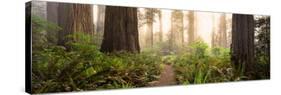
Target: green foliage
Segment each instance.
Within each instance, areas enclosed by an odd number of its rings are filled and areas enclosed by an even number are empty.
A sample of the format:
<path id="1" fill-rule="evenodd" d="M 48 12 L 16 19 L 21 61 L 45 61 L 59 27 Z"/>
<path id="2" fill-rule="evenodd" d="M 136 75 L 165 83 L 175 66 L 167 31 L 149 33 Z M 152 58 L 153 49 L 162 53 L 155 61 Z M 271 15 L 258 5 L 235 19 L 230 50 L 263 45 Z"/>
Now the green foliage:
<path id="1" fill-rule="evenodd" d="M 270 17 L 268 16 L 257 16 L 255 22 L 256 23 L 255 30 L 255 60 L 257 64 L 256 65 L 255 73 L 254 77 L 257 79 L 269 79 L 270 77 L 270 42 Z"/>
<path id="2" fill-rule="evenodd" d="M 270 53 L 269 55 L 270 51 L 270 18 L 266 16 L 260 16 L 262 17 L 257 17 L 256 24 L 256 29 L 255 33 L 256 33 L 255 39 L 256 37 L 255 47 L 256 59 L 258 63 L 263 64 L 268 64 L 270 59 Z"/>
<path id="3" fill-rule="evenodd" d="M 49 46 L 41 50 L 34 51 L 33 54 L 32 83 L 33 92 L 36 93 L 52 92 L 67 91 L 77 91 L 99 89 L 128 88 L 135 87 L 142 87 L 148 85 L 148 82 L 154 81 L 159 78 L 160 70 L 159 61 L 160 63 L 161 57 L 149 53 L 135 54 L 127 53 L 105 54 L 99 51 L 97 47 L 92 43 L 91 43 L 89 35 L 80 33 L 69 36 L 75 37 L 75 41 L 69 42 L 70 50 L 66 50 L 63 46 Z"/>
<path id="4" fill-rule="evenodd" d="M 211 54 L 210 55 L 215 58 L 219 59 L 223 62 L 221 63 L 224 63 L 230 62 L 230 56 L 231 58 L 230 53 L 230 49 L 228 48 L 216 47 L 211 49 Z"/>
<path id="5" fill-rule="evenodd" d="M 54 31 L 62 29 L 55 24 L 50 22 L 49 22 L 46 20 L 38 16 L 34 15 L 32 15 L 32 20 L 31 18 L 32 22 L 32 29 L 33 33 L 36 32 L 41 32 L 49 30 Z"/>
<path id="6" fill-rule="evenodd" d="M 219 47 L 213 48 L 208 48 L 207 44 L 200 40 L 199 40 L 187 46 L 178 47 L 172 47 L 174 48 L 169 50 L 170 46 L 164 43 L 157 45 L 152 48 L 143 50 L 144 52 L 148 52 L 152 53 L 157 56 L 162 56 L 160 61 L 165 64 L 172 64 L 174 67 L 176 74 L 176 78 L 178 82 L 178 84 L 198 84 L 203 83 L 222 82 L 239 80 L 241 76 L 237 76 L 239 77 L 234 76 L 232 67 L 230 61 L 230 49 L 228 48 L 223 48 Z M 170 51 L 170 50 L 174 50 L 175 51 Z"/>
<path id="7" fill-rule="evenodd" d="M 193 55 L 194 53 L 195 57 L 200 58 L 198 59 L 203 58 L 207 56 L 206 52 L 208 47 L 208 45 L 202 41 L 197 41 L 193 43 L 192 43 L 190 47 L 191 47 L 192 51 L 191 51 Z"/>
<path id="8" fill-rule="evenodd" d="M 208 48 L 207 44 L 201 41 L 197 41 L 197 42 L 192 43 L 189 48 L 190 48 L 190 52 L 187 52 L 176 56 L 173 63 L 175 63 L 174 66 L 176 74 L 177 72 L 176 78 L 178 82 L 178 84 L 197 84 L 206 83 L 223 82 L 239 80 L 238 77 L 234 76 L 232 67 L 230 61 L 230 50 L 227 48 Z"/>
<path id="9" fill-rule="evenodd" d="M 34 15 L 33 14 L 31 19 L 32 25 L 32 47 L 35 47 L 36 49 L 40 49 L 45 47 L 51 44 L 54 44 L 56 41 L 56 36 L 55 36 L 57 32 L 58 31 L 62 29 L 55 24 L 50 22 L 49 22 L 46 20 L 38 16 Z"/>

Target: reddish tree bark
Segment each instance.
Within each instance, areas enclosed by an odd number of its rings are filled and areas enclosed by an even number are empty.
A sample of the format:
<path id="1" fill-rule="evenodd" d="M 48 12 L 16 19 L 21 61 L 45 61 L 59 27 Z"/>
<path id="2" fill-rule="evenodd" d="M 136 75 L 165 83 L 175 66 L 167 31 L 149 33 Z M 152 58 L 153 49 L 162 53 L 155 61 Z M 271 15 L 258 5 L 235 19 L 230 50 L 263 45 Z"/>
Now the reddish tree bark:
<path id="1" fill-rule="evenodd" d="M 105 23 L 104 36 L 101 47 L 101 51 L 104 52 L 118 52 L 122 51 L 131 52 L 140 52 L 138 30 L 137 10 L 137 8 L 121 7 L 107 6 L 106 8 L 105 19 Z"/>
<path id="2" fill-rule="evenodd" d="M 88 34 L 92 34 L 93 32 L 93 10 L 92 5 L 82 4 L 74 4 L 60 3 L 58 8 L 58 22 L 59 26 L 63 29 L 59 32 L 58 37 L 59 35 L 58 44 L 61 45 L 65 46 L 66 42 L 67 42 L 70 40 L 75 40 L 73 39 L 69 39 L 68 40 L 67 35 L 72 34 L 76 32 L 83 32 Z"/>
<path id="3" fill-rule="evenodd" d="M 232 52 L 231 59 L 234 66 L 236 70 L 241 74 L 244 69 L 244 74 L 248 76 L 249 76 L 253 73 L 254 65 L 254 19 L 253 15 L 247 15 L 237 14 L 233 14 L 232 19 Z"/>

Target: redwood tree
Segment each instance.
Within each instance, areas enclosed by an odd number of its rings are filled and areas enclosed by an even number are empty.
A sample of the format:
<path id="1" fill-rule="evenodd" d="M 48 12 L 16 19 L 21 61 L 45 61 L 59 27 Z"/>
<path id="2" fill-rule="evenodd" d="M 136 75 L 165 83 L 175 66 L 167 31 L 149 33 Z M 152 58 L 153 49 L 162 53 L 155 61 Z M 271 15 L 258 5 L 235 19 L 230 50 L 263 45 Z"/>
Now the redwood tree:
<path id="1" fill-rule="evenodd" d="M 188 44 L 192 44 L 190 43 L 194 42 L 195 38 L 195 27 L 194 23 L 195 25 L 195 20 L 194 11 L 190 11 L 188 15 L 188 22 L 189 22 L 188 26 L 189 24 L 188 29 Z"/>
<path id="2" fill-rule="evenodd" d="M 219 43 L 218 43 L 220 47 L 228 48 L 226 47 L 228 47 L 227 44 L 227 40 L 226 25 L 226 15 L 223 13 L 220 18 L 219 31 L 218 30 L 219 39 Z"/>
<path id="3" fill-rule="evenodd" d="M 161 10 L 158 10 L 159 22 L 159 41 L 162 42 L 163 40 L 163 27 L 162 22 L 163 24 L 162 19 L 162 14 Z"/>
<path id="4" fill-rule="evenodd" d="M 250 76 L 253 72 L 254 64 L 254 19 L 253 15 L 234 14 L 233 13 L 232 20 L 232 52 L 231 59 L 233 64 L 235 68 L 238 73 L 236 74 L 240 74 L 242 73 L 250 77 Z M 240 72 L 243 71 L 245 72 Z"/>
<path id="5" fill-rule="evenodd" d="M 49 22 L 53 22 L 52 23 L 57 25 L 58 23 L 58 3 L 54 2 L 47 2 L 47 10 L 46 8 L 47 14 L 47 19 Z M 49 30 L 47 32 L 47 38 L 48 42 L 52 43 L 57 44 L 57 38 L 58 34 L 57 31 Z"/>
<path id="6" fill-rule="evenodd" d="M 149 8 L 147 9 L 146 10 L 145 16 L 147 21 L 146 22 L 147 27 L 146 30 L 147 28 L 146 35 L 146 39 L 147 47 L 152 47 L 154 43 L 153 38 L 154 40 L 153 36 L 154 38 L 153 33 L 154 35 L 153 30 L 153 25 L 154 19 L 155 9 Z"/>
<path id="7" fill-rule="evenodd" d="M 122 51 L 131 52 L 140 52 L 138 30 L 138 29 L 137 8 L 122 7 L 108 6 L 106 7 L 105 20 L 104 35 L 101 47 L 101 51 L 104 52 L 118 52 Z"/>
<path id="8" fill-rule="evenodd" d="M 67 38 L 67 35 L 72 34 L 76 32 L 83 32 L 88 34 L 92 34 L 93 32 L 93 10 L 92 5 L 82 4 L 75 4 L 59 3 L 58 10 L 58 22 L 59 26 L 63 29 L 59 32 L 58 37 L 59 35 L 58 44 L 61 45 L 65 46 L 66 42 L 67 42 L 70 40 L 75 40 Z"/>
<path id="9" fill-rule="evenodd" d="M 171 19 L 171 28 L 172 40 L 174 44 L 175 42 L 175 45 L 179 46 L 183 44 L 184 39 L 183 24 L 184 24 L 183 21 L 183 12 L 179 10 L 176 10 L 172 12 Z"/>

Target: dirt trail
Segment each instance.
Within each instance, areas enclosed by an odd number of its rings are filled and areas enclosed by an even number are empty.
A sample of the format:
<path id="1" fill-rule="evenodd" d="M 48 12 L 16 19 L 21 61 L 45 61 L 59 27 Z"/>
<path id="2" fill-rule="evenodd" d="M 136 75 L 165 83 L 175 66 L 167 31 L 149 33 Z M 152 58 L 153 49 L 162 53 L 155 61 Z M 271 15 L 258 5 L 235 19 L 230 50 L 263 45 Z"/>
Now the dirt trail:
<path id="1" fill-rule="evenodd" d="M 172 66 L 170 65 L 164 64 L 163 63 L 164 67 L 160 75 L 160 77 L 158 81 L 153 82 L 153 84 L 151 85 L 156 86 L 161 86 L 172 85 L 176 84 L 176 82 L 174 70 Z"/>

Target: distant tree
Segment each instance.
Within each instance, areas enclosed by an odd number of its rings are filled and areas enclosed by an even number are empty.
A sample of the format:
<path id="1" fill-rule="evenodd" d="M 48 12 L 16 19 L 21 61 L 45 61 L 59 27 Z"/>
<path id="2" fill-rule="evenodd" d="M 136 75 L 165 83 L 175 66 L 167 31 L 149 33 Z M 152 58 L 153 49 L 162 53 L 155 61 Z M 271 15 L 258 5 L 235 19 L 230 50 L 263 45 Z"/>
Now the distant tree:
<path id="1" fill-rule="evenodd" d="M 98 9 L 97 15 L 98 13 L 97 18 L 97 23 L 96 32 L 103 32 L 104 30 L 104 26 L 105 12 L 105 6 L 98 5 L 100 6 L 96 7 L 98 8 L 97 11 Z"/>
<path id="2" fill-rule="evenodd" d="M 195 37 L 195 16 L 194 11 L 189 11 L 188 16 L 188 42 L 190 45 L 193 41 L 194 43 Z"/>
<path id="3" fill-rule="evenodd" d="M 171 21 L 171 38 L 173 42 L 174 43 L 176 44 L 174 45 L 178 45 L 178 46 L 183 44 L 184 39 L 183 24 L 183 12 L 179 10 L 176 10 L 172 12 Z"/>
<path id="4" fill-rule="evenodd" d="M 52 23 L 57 25 L 58 23 L 58 3 L 54 2 L 47 2 L 47 21 L 51 22 Z M 48 42 L 56 44 L 57 42 L 57 35 L 58 37 L 57 33 L 58 35 L 57 31 L 53 31 L 49 30 L 48 32 L 47 30 L 47 38 Z"/>
<path id="5" fill-rule="evenodd" d="M 51 22 L 56 23 L 58 22 L 58 3 L 52 2 L 47 2 L 47 20 Z"/>
<path id="6" fill-rule="evenodd" d="M 146 23 L 147 22 L 146 17 L 146 13 L 145 15 L 146 12 L 141 12 L 143 11 L 140 7 L 137 11 L 138 21 L 138 27 L 143 27 Z M 145 11 L 145 9 L 143 10 Z"/>
<path id="7" fill-rule="evenodd" d="M 162 18 L 162 14 L 161 10 L 157 10 L 159 11 L 157 12 L 159 17 L 159 41 L 162 42 L 163 40 L 163 31 Z"/>
<path id="8" fill-rule="evenodd" d="M 226 47 L 224 48 L 228 47 L 227 44 L 227 35 L 226 30 L 227 32 L 226 27 L 226 16 L 223 12 L 220 17 L 220 20 L 218 34 L 219 35 L 218 38 L 219 36 L 219 41 L 218 45 L 221 47 Z"/>
<path id="9" fill-rule="evenodd" d="M 216 31 L 215 18 L 213 14 L 212 17 L 212 26 L 213 24 L 211 35 L 211 39 L 212 37 L 211 42 L 211 46 L 214 47 L 212 48 L 217 47 L 217 42 Z"/>
<path id="10" fill-rule="evenodd" d="M 147 47 L 152 47 L 154 43 L 153 38 L 153 26 L 155 11 L 155 9 L 149 8 L 148 8 L 144 11 L 146 12 L 145 15 L 147 21 L 146 22 L 147 27 L 146 30 L 147 28 L 146 35 L 146 43 Z"/>
<path id="11" fill-rule="evenodd" d="M 223 13 L 222 13 L 219 20 L 219 24 L 218 31 L 216 31 L 216 25 L 213 23 L 213 24 L 214 26 L 213 25 L 212 36 L 212 47 L 222 47 L 226 48 L 229 47 L 227 43 L 227 28 L 226 24 L 227 26 L 226 15 Z M 213 21 L 214 22 L 215 21 L 213 16 Z"/>
<path id="12" fill-rule="evenodd" d="M 229 48 L 232 46 L 230 46 L 232 41 L 231 37 L 232 39 L 232 18 L 228 17 L 226 17 L 226 24 L 227 30 L 226 28 L 227 33 L 226 31 L 227 35 L 227 47 Z"/>
<path id="13" fill-rule="evenodd" d="M 122 7 L 108 6 L 106 7 L 104 31 L 104 35 L 101 47 L 101 51 L 104 52 L 121 52 L 119 51 L 132 52 L 136 53 L 140 52 L 139 40 L 138 31 L 138 25 L 137 8 Z"/>
<path id="14" fill-rule="evenodd" d="M 254 23 L 254 19 L 253 15 L 235 14 L 233 14 L 232 19 L 232 42 L 231 49 L 232 47 L 231 56 L 231 60 L 233 65 L 234 65 L 236 72 L 236 74 L 240 74 L 242 73 L 247 76 L 250 77 L 253 72 L 254 64 Z"/>

